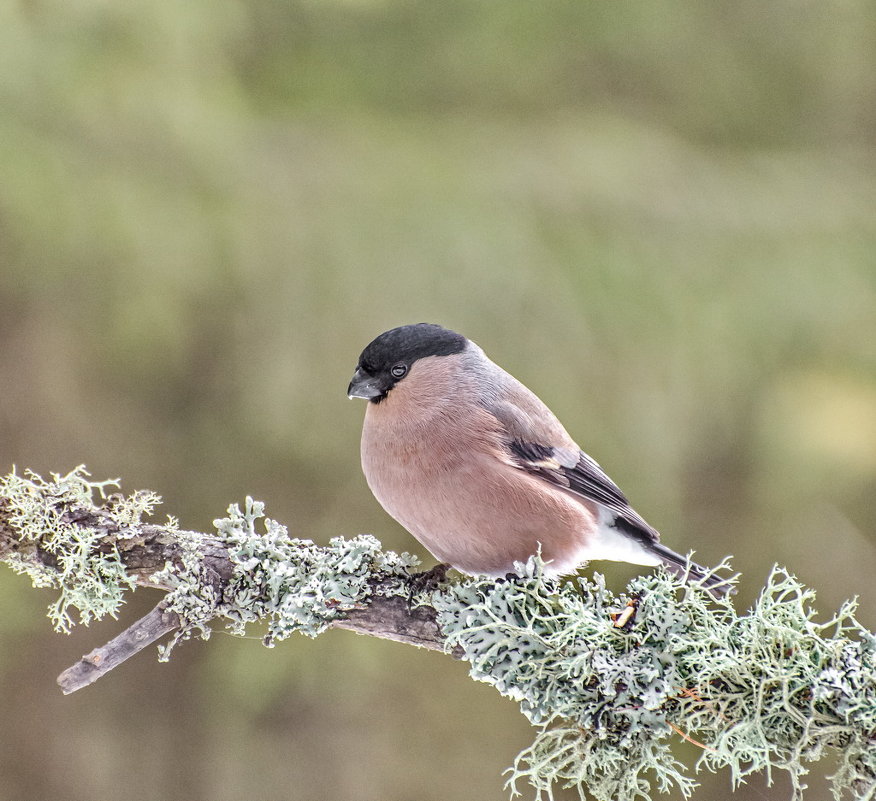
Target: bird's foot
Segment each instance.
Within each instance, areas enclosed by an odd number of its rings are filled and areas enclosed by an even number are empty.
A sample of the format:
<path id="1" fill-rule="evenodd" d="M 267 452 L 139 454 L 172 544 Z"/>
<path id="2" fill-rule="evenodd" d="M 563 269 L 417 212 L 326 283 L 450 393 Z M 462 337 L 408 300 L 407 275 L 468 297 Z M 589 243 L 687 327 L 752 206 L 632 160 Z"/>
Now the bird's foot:
<path id="1" fill-rule="evenodd" d="M 446 582 L 447 571 L 452 567 L 447 563 L 440 563 L 426 571 L 418 573 L 412 575 L 409 581 L 410 592 L 408 601 L 412 601 L 415 596 L 421 593 L 430 593 L 437 589 L 442 584 Z"/>

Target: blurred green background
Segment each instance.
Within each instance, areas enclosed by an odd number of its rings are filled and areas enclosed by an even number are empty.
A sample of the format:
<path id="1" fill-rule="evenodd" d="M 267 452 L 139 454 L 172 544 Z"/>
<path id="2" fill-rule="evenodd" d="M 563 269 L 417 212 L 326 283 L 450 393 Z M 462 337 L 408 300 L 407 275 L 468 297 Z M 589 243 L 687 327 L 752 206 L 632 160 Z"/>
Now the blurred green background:
<path id="1" fill-rule="evenodd" d="M 876 4 L 860 0 L 831 3 L 694 0 L 683 3 L 371 0 L 188 0 L 6 0 L 0 11 L 0 464 L 46 472 L 86 463 L 97 478 L 122 476 L 124 489 L 153 488 L 187 528 L 207 529 L 229 504 L 252 493 L 296 535 L 318 540 L 370 531 L 391 548 L 421 551 L 377 506 L 360 475 L 357 444 L 364 407 L 344 393 L 361 347 L 385 328 L 426 319 L 459 329 L 540 394 L 673 546 L 711 564 L 730 552 L 744 577 L 738 604 L 744 608 L 776 561 L 816 588 L 824 616 L 848 596 L 861 593 L 863 622 L 876 627 Z M 178 648 L 169 664 L 157 664 L 153 648 L 77 696 L 61 697 L 55 674 L 149 609 L 157 596 L 140 590 L 119 622 L 108 621 L 66 637 L 52 633 L 43 613 L 52 596 L 4 568 L 0 570 L 0 799 L 491 801 L 505 798 L 501 773 L 531 736 L 518 709 L 446 657 L 339 632 L 270 649 L 222 634 Z M 789 786 L 780 778 L 772 789 L 757 778 L 734 799 L 785 799 Z M 728 777 L 705 775 L 697 800 L 729 796 Z M 635 570 L 601 565 L 618 589 Z M 829 797 L 816 775 L 808 799 Z"/>

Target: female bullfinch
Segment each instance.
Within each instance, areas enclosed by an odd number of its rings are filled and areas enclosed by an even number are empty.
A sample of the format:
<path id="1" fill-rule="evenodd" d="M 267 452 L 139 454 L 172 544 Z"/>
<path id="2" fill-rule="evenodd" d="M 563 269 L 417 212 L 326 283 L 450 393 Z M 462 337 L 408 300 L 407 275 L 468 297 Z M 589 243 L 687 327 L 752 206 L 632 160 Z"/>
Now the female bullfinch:
<path id="1" fill-rule="evenodd" d="M 383 508 L 440 560 L 467 574 L 502 577 L 540 550 L 548 575 L 569 574 L 588 560 L 612 560 L 644 565 L 660 565 L 720 592 L 722 580 L 659 543 L 659 533 L 632 509 L 623 493 L 592 458 L 582 451 L 551 411 L 532 391 L 489 359 L 478 345 L 461 335 L 437 325 L 422 323 L 394 328 L 378 336 L 361 353 L 347 396 L 368 399 L 361 441 L 361 462 L 368 485 Z"/>

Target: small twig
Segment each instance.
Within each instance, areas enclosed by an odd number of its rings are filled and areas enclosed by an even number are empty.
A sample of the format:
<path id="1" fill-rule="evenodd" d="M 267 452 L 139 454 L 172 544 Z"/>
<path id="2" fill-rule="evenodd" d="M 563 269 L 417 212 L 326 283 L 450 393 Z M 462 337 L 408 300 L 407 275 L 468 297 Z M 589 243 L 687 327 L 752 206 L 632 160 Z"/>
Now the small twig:
<path id="1" fill-rule="evenodd" d="M 58 676 L 57 681 L 64 694 L 69 694 L 91 684 L 104 675 L 164 635 L 177 628 L 180 620 L 175 613 L 166 609 L 166 603 L 162 601 L 146 615 L 105 645 L 92 651 Z"/>
<path id="2" fill-rule="evenodd" d="M 686 741 L 704 750 L 715 752 L 715 749 L 700 742 L 693 738 L 671 722 L 667 721 L 668 726 Z"/>
<path id="3" fill-rule="evenodd" d="M 716 708 L 714 703 L 702 697 L 696 689 L 684 688 L 677 688 L 682 697 L 690 698 L 697 702 L 702 704 L 706 708 L 713 712 L 724 722 L 729 722 L 729 718 L 722 712 Z"/>

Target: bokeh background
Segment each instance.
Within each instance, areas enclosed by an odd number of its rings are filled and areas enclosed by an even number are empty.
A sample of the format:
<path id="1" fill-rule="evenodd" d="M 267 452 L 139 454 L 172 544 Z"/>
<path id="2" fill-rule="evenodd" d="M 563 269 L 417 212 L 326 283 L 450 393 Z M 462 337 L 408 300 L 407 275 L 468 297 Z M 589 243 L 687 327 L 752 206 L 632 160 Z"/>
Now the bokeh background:
<path id="1" fill-rule="evenodd" d="M 358 352 L 374 335 L 397 324 L 427 320 L 462 330 L 542 396 L 673 546 L 711 564 L 730 552 L 744 576 L 738 603 L 744 609 L 776 561 L 816 588 L 825 617 L 846 597 L 861 594 L 863 622 L 876 626 L 876 9 L 868 0 L 682 3 L 374 0 L 128 0 L 8 0 L 0 5 L 0 464 L 62 473 L 83 462 L 97 478 L 122 476 L 124 489 L 153 488 L 186 528 L 208 529 L 230 503 L 253 494 L 296 535 L 325 542 L 330 536 L 372 532 L 388 547 L 422 552 L 373 501 L 358 468 L 358 436 L 364 408 L 344 395 Z M 178 648 L 169 664 L 157 664 L 153 648 L 77 696 L 61 697 L 55 674 L 151 607 L 157 597 L 144 589 L 132 597 L 123 618 L 58 636 L 44 616 L 51 594 L 0 567 L 0 799 L 478 801 L 504 799 L 502 771 L 531 737 L 518 709 L 446 657 L 339 632 L 270 649 L 222 634 Z M 780 776 L 772 789 L 757 778 L 733 797 L 783 800 L 789 787 Z M 727 774 L 704 777 L 698 800 L 730 796 Z M 634 569 L 599 566 L 619 589 Z M 808 799 L 828 799 L 820 771 L 816 769 Z M 697 750 L 679 742 L 685 760 Z"/>

